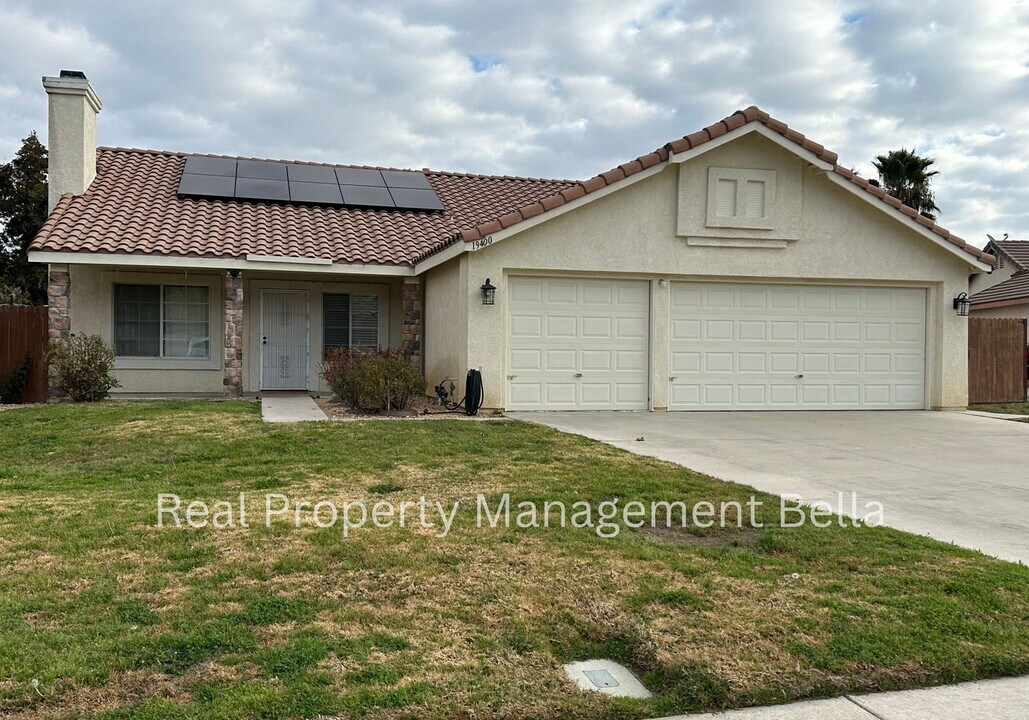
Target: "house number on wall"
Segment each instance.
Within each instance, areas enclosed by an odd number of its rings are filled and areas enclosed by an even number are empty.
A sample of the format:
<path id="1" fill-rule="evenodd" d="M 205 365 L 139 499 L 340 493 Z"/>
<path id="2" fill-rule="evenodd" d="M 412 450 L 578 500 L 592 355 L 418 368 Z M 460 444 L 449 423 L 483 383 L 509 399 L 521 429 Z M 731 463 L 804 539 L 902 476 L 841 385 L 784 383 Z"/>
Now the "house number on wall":
<path id="1" fill-rule="evenodd" d="M 472 247 L 473 251 L 477 250 L 492 244 L 493 240 L 492 236 L 488 236 L 479 240 L 473 240 Z"/>

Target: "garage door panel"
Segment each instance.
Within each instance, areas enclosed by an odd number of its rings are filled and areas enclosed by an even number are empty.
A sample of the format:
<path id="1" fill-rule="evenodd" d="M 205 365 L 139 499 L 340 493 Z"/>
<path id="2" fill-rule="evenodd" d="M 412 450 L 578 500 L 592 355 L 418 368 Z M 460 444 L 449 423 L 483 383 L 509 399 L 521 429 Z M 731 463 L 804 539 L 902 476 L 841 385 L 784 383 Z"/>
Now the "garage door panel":
<path id="1" fill-rule="evenodd" d="M 673 283 L 671 290 L 669 409 L 811 409 L 920 408 L 924 407 L 925 341 L 925 291 L 921 289 L 814 286 L 779 286 L 720 283 Z"/>
<path id="2" fill-rule="evenodd" d="M 613 319 L 610 317 L 582 317 L 582 337 L 589 337 L 611 338 L 613 335 Z"/>
<path id="3" fill-rule="evenodd" d="M 543 351 L 536 349 L 519 349 L 512 351 L 510 358 L 510 367 L 511 371 L 524 372 L 539 371 L 543 369 Z"/>
<path id="4" fill-rule="evenodd" d="M 542 284 L 545 289 L 545 295 L 547 303 L 554 304 L 565 304 L 574 305 L 578 300 L 578 289 L 576 284 L 571 282 L 565 282 L 536 280 L 531 282 Z"/>
<path id="5" fill-rule="evenodd" d="M 544 323 L 546 330 L 546 337 L 551 338 L 574 338 L 578 337 L 578 327 L 577 318 L 573 316 L 549 315 L 544 318 Z"/>
<path id="6" fill-rule="evenodd" d="M 577 352 L 572 350 L 547 349 L 544 354 L 546 361 L 541 370 L 546 372 L 559 371 L 575 372 L 576 366 Z"/>
<path id="7" fill-rule="evenodd" d="M 762 341 L 766 340 L 767 328 L 767 321 L 754 321 L 742 320 L 737 323 L 737 339 L 741 341 Z"/>
<path id="8" fill-rule="evenodd" d="M 639 350 L 617 350 L 613 353 L 614 359 L 614 370 L 621 372 L 626 371 L 645 373 L 648 371 L 648 356 L 647 352 Z"/>
<path id="9" fill-rule="evenodd" d="M 543 324 L 541 316 L 535 315 L 519 315 L 511 317 L 510 328 L 511 335 L 515 337 L 541 337 Z"/>
<path id="10" fill-rule="evenodd" d="M 540 407 L 542 400 L 542 384 L 537 382 L 511 382 L 509 385 L 509 394 L 512 402 L 516 405 L 530 407 Z"/>
<path id="11" fill-rule="evenodd" d="M 584 350 L 579 353 L 579 366 L 584 371 L 608 371 L 612 369 L 613 361 L 612 357 L 613 353 L 609 350 Z M 573 367 L 572 370 L 577 369 Z"/>
<path id="12" fill-rule="evenodd" d="M 633 281 L 563 278 L 534 278 L 512 277 L 509 282 L 512 289 L 508 308 L 509 324 L 508 347 L 508 409 L 516 410 L 647 409 L 649 401 L 649 282 Z M 539 367 L 534 366 L 535 358 L 540 358 Z"/>
<path id="13" fill-rule="evenodd" d="M 673 373 L 688 373 L 700 371 L 701 352 L 672 352 L 671 367 Z"/>

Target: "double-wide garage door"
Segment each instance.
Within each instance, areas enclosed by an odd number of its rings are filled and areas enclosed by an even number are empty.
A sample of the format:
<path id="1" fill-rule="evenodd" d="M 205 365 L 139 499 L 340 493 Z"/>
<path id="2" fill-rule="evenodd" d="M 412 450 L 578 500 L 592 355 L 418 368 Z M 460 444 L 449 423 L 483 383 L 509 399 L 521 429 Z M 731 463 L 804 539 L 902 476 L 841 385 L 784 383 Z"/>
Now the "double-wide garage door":
<path id="1" fill-rule="evenodd" d="M 509 282 L 507 360 L 508 410 L 645 409 L 649 406 L 650 348 L 668 355 L 668 406 L 670 410 L 757 410 L 920 409 L 924 407 L 926 295 L 924 289 L 734 283 L 671 282 L 668 305 L 655 311 L 669 313 L 667 338 L 650 338 L 649 282 L 630 280 L 513 277 Z"/>
<path id="2" fill-rule="evenodd" d="M 924 289 L 704 283 L 672 283 L 669 349 L 669 410 L 753 410 L 922 409 L 924 405 L 926 296 Z"/>

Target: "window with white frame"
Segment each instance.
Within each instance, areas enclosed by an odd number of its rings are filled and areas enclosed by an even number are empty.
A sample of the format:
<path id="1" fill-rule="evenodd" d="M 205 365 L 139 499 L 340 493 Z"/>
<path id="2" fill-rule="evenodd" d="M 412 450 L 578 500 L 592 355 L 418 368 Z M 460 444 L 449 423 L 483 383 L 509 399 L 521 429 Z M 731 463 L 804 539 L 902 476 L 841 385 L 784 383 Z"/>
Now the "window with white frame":
<path id="1" fill-rule="evenodd" d="M 772 214 L 775 197 L 775 172 L 766 170 L 710 167 L 709 172 L 707 215 L 706 226 L 713 227 L 772 229 Z"/>
<path id="2" fill-rule="evenodd" d="M 324 293 L 323 297 L 323 346 L 326 353 L 333 347 L 376 347 L 380 346 L 379 333 L 379 297 L 375 295 L 365 295 L 345 293 Z"/>
<path id="3" fill-rule="evenodd" d="M 124 357 L 210 358 L 210 289 L 206 286 L 115 284 L 114 289 L 114 342 L 116 355 Z"/>

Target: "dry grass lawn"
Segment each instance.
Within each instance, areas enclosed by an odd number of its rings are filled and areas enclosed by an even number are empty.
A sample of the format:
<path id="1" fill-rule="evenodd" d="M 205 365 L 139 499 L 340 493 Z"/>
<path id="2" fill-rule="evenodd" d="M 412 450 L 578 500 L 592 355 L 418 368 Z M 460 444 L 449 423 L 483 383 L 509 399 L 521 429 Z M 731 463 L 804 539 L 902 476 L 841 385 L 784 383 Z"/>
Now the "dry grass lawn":
<path id="1" fill-rule="evenodd" d="M 1029 569 L 886 528 L 779 528 L 777 501 L 765 495 L 761 530 L 621 529 L 616 538 L 602 539 L 592 529 L 492 529 L 475 525 L 475 501 L 480 492 L 490 499 L 584 501 L 594 508 L 605 500 L 745 502 L 753 491 L 545 428 L 516 422 L 365 421 L 284 426 L 262 425 L 256 405 L 244 402 L 157 402 L 39 407 L 0 413 L 0 716 L 11 719 L 100 717 L 109 719 L 362 717 L 381 718 L 634 718 L 1029 672 Z M 435 528 L 317 528 L 306 513 L 300 530 L 283 517 L 264 528 L 262 510 L 267 492 L 307 501 L 441 500 L 461 503 L 451 534 L 440 539 Z M 651 701 L 618 700 L 580 692 L 562 678 L 561 663 L 605 656 L 632 666 L 656 695 Z M 159 492 L 212 503 L 246 494 L 251 528 L 157 528 Z"/>

